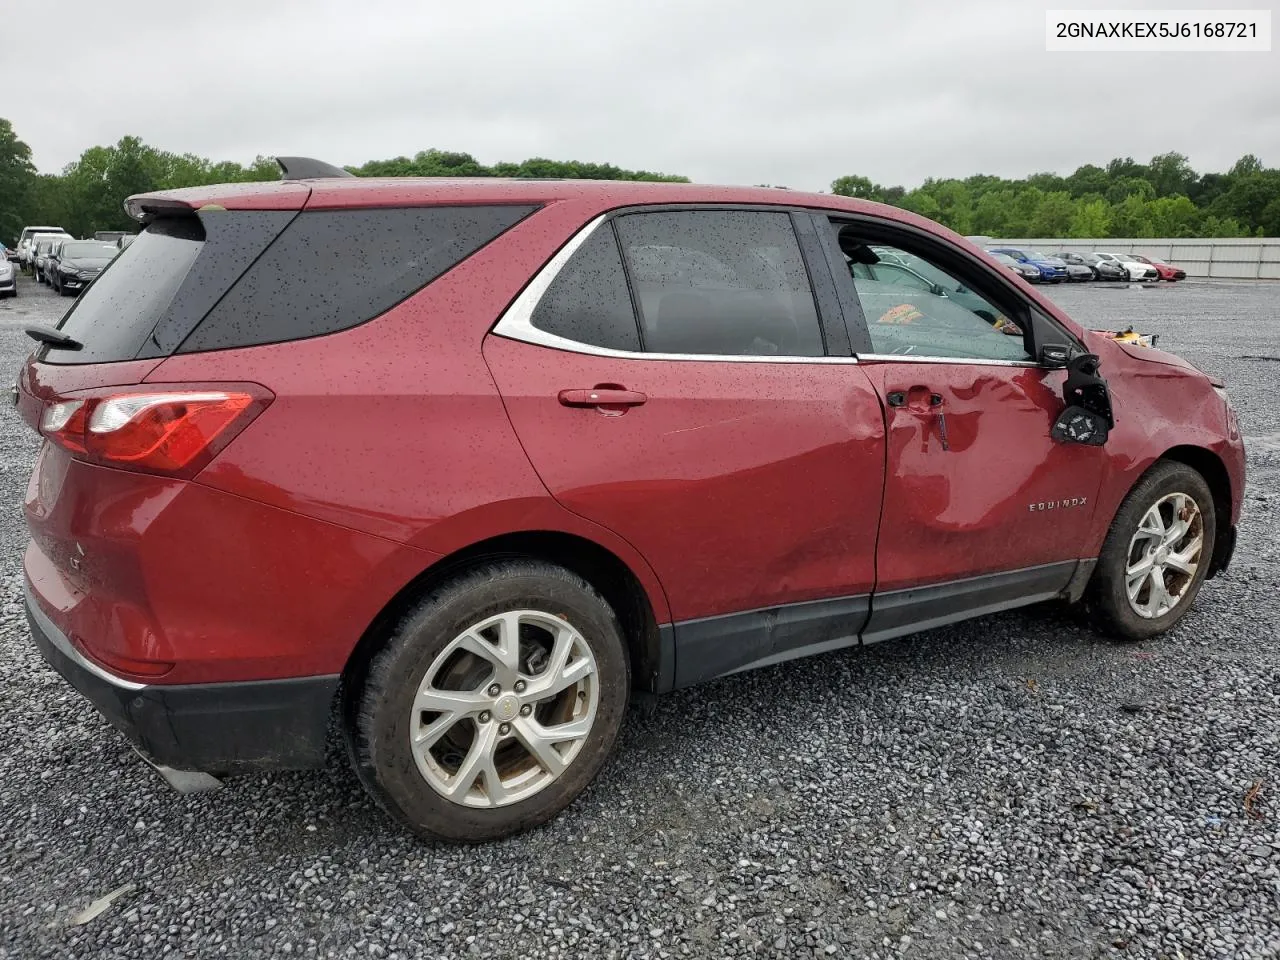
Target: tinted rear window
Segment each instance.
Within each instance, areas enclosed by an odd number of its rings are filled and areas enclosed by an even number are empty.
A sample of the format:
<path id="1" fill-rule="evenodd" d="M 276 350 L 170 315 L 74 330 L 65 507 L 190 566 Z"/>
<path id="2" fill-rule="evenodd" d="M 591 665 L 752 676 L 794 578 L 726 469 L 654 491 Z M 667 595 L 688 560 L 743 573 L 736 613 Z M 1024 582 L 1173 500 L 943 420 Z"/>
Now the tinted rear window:
<path id="1" fill-rule="evenodd" d="M 439 276 L 527 215 L 534 206 L 481 206 L 303 212 L 206 210 L 195 216 L 158 219 L 130 243 L 83 293 L 59 328 L 85 345 L 80 351 L 45 348 L 41 359 L 53 363 L 98 363 L 286 341 L 345 329 L 375 317 Z"/>
<path id="2" fill-rule="evenodd" d="M 532 212 L 535 207 L 503 205 L 319 211 L 301 213 L 217 305 L 179 349 L 185 353 L 294 340 L 348 329 L 379 315 L 435 279 Z"/>
<path id="3" fill-rule="evenodd" d="M 79 351 L 48 349 L 42 359 L 56 363 L 89 363 L 117 361 L 134 358 L 148 335 L 170 303 L 200 252 L 204 242 L 204 229 L 194 217 L 153 223 L 127 251 L 122 252 L 85 291 L 58 325 L 59 329 L 85 345 Z"/>

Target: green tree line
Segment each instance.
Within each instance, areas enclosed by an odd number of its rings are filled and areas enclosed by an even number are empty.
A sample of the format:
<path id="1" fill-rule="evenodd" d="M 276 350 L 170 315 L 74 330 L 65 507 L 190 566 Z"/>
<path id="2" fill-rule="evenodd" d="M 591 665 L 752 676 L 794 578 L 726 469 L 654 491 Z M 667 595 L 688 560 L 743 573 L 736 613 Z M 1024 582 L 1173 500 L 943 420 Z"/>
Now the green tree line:
<path id="1" fill-rule="evenodd" d="M 11 245 L 24 225 L 45 224 L 62 226 L 76 236 L 90 236 L 95 230 L 126 229 L 136 226 L 123 211 L 123 200 L 135 193 L 227 182 L 266 181 L 280 179 L 275 160 L 261 156 L 248 166 L 229 161 L 217 162 L 191 154 L 177 154 L 153 148 L 135 136 L 124 136 L 115 145 L 90 147 L 58 174 L 39 174 L 32 165 L 30 147 L 17 137 L 10 122 L 0 117 L 0 238 Z M 349 171 L 359 176 L 465 176 L 586 178 L 615 180 L 688 181 L 686 177 L 623 169 L 612 165 L 532 158 L 519 163 L 502 162 L 486 167 L 468 153 L 427 150 L 410 157 L 371 161 Z"/>
<path id="2" fill-rule="evenodd" d="M 961 234 L 1009 238 L 1206 237 L 1280 236 L 1280 168 L 1266 168 L 1254 155 L 1245 155 L 1226 173 L 1196 173 L 1182 154 L 1171 152 L 1155 156 L 1147 165 L 1129 158 L 1113 159 L 1104 168 L 1088 163 L 1066 177 L 1042 172 L 1017 181 L 983 174 L 961 179 L 928 179 L 918 188 L 886 187 L 856 175 L 840 177 L 830 185 L 834 193 L 888 203 L 939 221 Z"/>
<path id="3" fill-rule="evenodd" d="M 1083 165 L 1067 177 L 1042 172 L 1019 180 L 980 174 L 963 179 L 927 179 L 920 187 L 884 186 L 857 175 L 841 176 L 830 185 L 833 193 L 885 202 L 936 219 L 962 234 L 1002 237 L 1205 237 L 1280 236 L 1280 168 L 1267 168 L 1253 155 L 1244 156 L 1226 173 L 1196 173 L 1182 154 L 1165 153 L 1142 165 L 1129 158 L 1111 160 L 1105 167 Z M 123 200 L 130 194 L 213 183 L 275 180 L 279 175 L 275 161 L 261 156 L 248 165 L 159 150 L 130 135 L 113 145 L 91 147 L 57 174 L 39 174 L 32 165 L 30 148 L 16 135 L 9 121 L 0 118 L 0 237 L 11 244 L 24 224 L 57 224 L 82 237 L 105 229 L 128 229 L 133 225 L 123 211 Z M 538 158 L 484 165 L 469 154 L 431 149 L 406 157 L 371 161 L 348 170 L 359 176 L 450 176 L 549 177 L 624 180 L 687 181 L 687 177 L 618 168 L 614 165 Z"/>

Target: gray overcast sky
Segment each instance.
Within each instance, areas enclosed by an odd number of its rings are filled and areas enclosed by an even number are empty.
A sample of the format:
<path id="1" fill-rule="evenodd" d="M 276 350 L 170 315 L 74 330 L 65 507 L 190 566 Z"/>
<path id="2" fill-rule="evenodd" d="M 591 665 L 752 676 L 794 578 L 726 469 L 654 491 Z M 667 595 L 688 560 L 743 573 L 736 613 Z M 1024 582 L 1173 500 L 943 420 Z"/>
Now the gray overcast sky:
<path id="1" fill-rule="evenodd" d="M 1199 170 L 1224 170 L 1246 151 L 1280 166 L 1280 53 L 1046 53 L 1043 10 L 1065 8 L 1249 7 L 1276 11 L 1277 0 L 1175 3 L 1062 0 L 937 0 L 933 2 L 830 0 L 490 0 L 443 3 L 432 0 L 220 0 L 201 4 L 171 0 L 65 0 L 58 6 L 56 41 L 11 35 L 0 53 L 6 91 L 4 111 L 44 172 L 55 172 L 86 148 L 134 133 L 158 148 L 247 162 L 257 154 L 309 155 L 344 164 L 438 148 L 470 152 L 484 163 L 542 155 L 684 174 L 703 182 L 778 184 L 822 190 L 838 175 L 857 173 L 886 184 L 915 185 L 927 176 L 1069 172 L 1082 163 L 1178 150 Z M 20 77 L 46 77 L 40 88 Z"/>

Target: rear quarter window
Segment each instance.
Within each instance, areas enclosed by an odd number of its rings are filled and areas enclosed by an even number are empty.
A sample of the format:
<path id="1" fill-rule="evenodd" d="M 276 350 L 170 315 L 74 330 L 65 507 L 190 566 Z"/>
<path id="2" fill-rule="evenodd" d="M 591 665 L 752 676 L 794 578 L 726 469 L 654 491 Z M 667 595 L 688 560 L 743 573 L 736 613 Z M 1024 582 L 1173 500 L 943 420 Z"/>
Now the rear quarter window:
<path id="1" fill-rule="evenodd" d="M 499 205 L 361 209 L 302 212 L 177 349 L 185 353 L 280 342 L 321 335 L 356 326 L 381 314 L 435 279 L 531 213 L 535 206 Z"/>

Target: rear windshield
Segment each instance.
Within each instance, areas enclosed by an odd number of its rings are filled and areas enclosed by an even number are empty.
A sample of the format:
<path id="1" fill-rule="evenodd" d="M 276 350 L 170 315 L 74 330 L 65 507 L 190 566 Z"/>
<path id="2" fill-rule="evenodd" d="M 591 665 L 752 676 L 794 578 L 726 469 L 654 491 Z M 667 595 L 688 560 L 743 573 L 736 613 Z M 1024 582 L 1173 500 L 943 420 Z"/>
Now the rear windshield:
<path id="1" fill-rule="evenodd" d="M 133 359 L 171 301 L 200 252 L 204 242 L 204 230 L 197 218 L 182 218 L 155 222 L 125 251 L 121 252 L 76 302 L 57 327 L 84 345 L 79 351 L 49 349 L 42 359 L 56 363 L 93 363 Z"/>
<path id="2" fill-rule="evenodd" d="M 378 316 L 460 262 L 530 213 L 534 206 L 487 206 L 360 209 L 295 213 L 287 211 L 203 211 L 197 216 L 157 220 L 123 250 L 85 291 L 58 328 L 84 345 L 81 350 L 46 348 L 42 360 L 54 363 L 97 363 L 288 341 L 347 329 Z"/>

